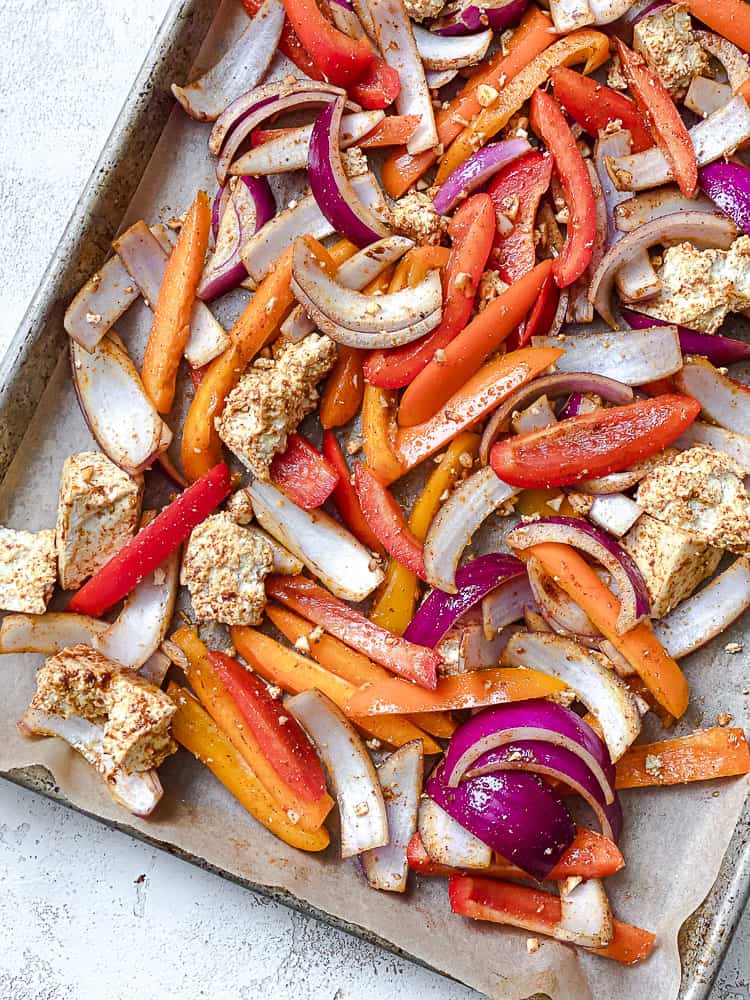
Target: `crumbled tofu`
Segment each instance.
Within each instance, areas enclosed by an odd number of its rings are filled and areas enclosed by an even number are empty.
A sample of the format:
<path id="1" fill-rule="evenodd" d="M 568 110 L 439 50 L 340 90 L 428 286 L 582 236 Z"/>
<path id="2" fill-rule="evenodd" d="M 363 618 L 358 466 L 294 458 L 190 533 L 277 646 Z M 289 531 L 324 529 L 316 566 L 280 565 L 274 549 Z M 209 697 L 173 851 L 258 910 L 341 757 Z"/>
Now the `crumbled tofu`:
<path id="1" fill-rule="evenodd" d="M 265 605 L 264 578 L 271 572 L 273 561 L 273 549 L 262 535 L 245 529 L 235 523 L 227 512 L 221 512 L 210 516 L 194 529 L 189 540 L 182 567 L 181 582 L 188 587 L 196 616 L 199 621 L 214 621 L 229 625 L 256 625 L 260 623 Z"/>
<path id="2" fill-rule="evenodd" d="M 690 595 L 700 583 L 714 572 L 721 558 L 720 550 L 710 548 L 707 544 L 685 531 L 644 514 L 624 537 L 621 542 L 638 566 L 648 589 L 653 617 L 661 617 Z"/>
<path id="3" fill-rule="evenodd" d="M 166 693 L 133 672 L 121 668 L 102 654 L 83 644 L 64 649 L 48 659 L 37 675 L 37 689 L 30 707 L 49 714 L 67 718 L 77 715 L 101 727 L 104 735 L 102 750 L 127 772 L 145 771 L 159 766 L 177 748 L 170 735 L 170 723 L 176 709 Z"/>
<path id="4" fill-rule="evenodd" d="M 502 279 L 496 270 L 488 270 L 483 273 L 479 282 L 477 300 L 478 312 L 482 312 L 493 300 L 505 292 L 509 286 Z"/>
<path id="5" fill-rule="evenodd" d="M 445 0 L 404 0 L 404 5 L 407 13 L 411 19 L 420 22 L 437 17 L 439 16 L 445 4 Z"/>
<path id="6" fill-rule="evenodd" d="M 694 446 L 653 469 L 639 484 L 637 502 L 653 517 L 689 533 L 696 539 L 706 544 L 740 553 L 746 552 L 750 547 L 750 498 L 744 484 L 744 471 L 738 463 L 725 453 L 703 446 Z"/>
<path id="7" fill-rule="evenodd" d="M 348 178 L 352 178 L 366 174 L 369 170 L 369 165 L 365 153 L 358 147 L 354 146 L 346 150 L 342 154 L 342 161 L 345 172 Z"/>
<path id="8" fill-rule="evenodd" d="M 740 236 L 727 251 L 715 249 L 698 250 L 690 242 L 667 248 L 659 275 L 663 287 L 658 297 L 644 304 L 644 311 L 656 318 L 712 334 L 718 330 L 729 312 L 741 312 L 750 307 L 750 237 Z"/>
<path id="9" fill-rule="evenodd" d="M 241 489 L 230 496 L 226 504 L 227 511 L 233 519 L 239 525 L 246 526 L 252 522 L 254 515 L 251 498 L 247 490 Z"/>
<path id="10" fill-rule="evenodd" d="M 474 291 L 474 281 L 470 273 L 461 271 L 456 275 L 453 283 L 456 290 L 463 293 L 464 295 L 473 297 Z"/>
<path id="11" fill-rule="evenodd" d="M 633 46 L 645 59 L 673 96 L 678 98 L 684 96 L 694 76 L 711 76 L 709 57 L 695 37 L 687 4 L 675 4 L 643 18 L 635 25 L 633 35 Z"/>
<path id="12" fill-rule="evenodd" d="M 623 73 L 620 59 L 618 55 L 614 54 L 610 62 L 607 77 L 607 85 L 611 88 L 618 90 L 626 90 L 628 85 Z"/>
<path id="13" fill-rule="evenodd" d="M 592 507 L 595 498 L 590 495 L 573 492 L 569 492 L 567 496 L 568 501 L 575 512 L 579 515 L 584 517 L 588 515 Z"/>
<path id="14" fill-rule="evenodd" d="M 476 94 L 477 100 L 481 107 L 486 108 L 492 105 L 499 98 L 499 92 L 496 88 L 486 84 L 480 84 L 477 88 Z"/>
<path id="15" fill-rule="evenodd" d="M 444 219 L 435 209 L 431 198 L 423 192 L 413 191 L 396 201 L 391 210 L 393 228 L 421 244 L 440 244 L 442 236 L 446 228 Z"/>
<path id="16" fill-rule="evenodd" d="M 330 370 L 336 359 L 336 348 L 330 338 L 313 333 L 298 342 L 284 342 L 274 358 L 258 358 L 228 396 L 221 416 L 216 419 L 216 428 L 221 439 L 248 469 L 261 480 L 268 481 L 270 465 L 274 455 L 285 450 L 288 436 L 306 415 L 314 410 L 318 400 L 317 384 Z"/>
<path id="17" fill-rule="evenodd" d="M 743 648 L 743 644 L 735 641 L 727 643 L 724 647 L 725 652 L 732 654 L 736 654 L 742 652 Z"/>
<path id="18" fill-rule="evenodd" d="M 657 755 L 649 754 L 646 756 L 644 766 L 647 773 L 655 777 L 659 776 L 663 767 L 663 762 L 661 757 Z"/>
<path id="19" fill-rule="evenodd" d="M 540 943 L 538 938 L 528 938 L 526 944 L 528 954 L 533 954 L 539 951 L 540 947 Z"/>
<path id="20" fill-rule="evenodd" d="M 84 452 L 67 458 L 62 469 L 56 530 L 56 541 L 60 582 L 63 589 L 76 589 L 100 568 L 134 536 L 139 524 L 143 485 L 142 477 L 131 477 L 99 452 Z"/>
<path id="21" fill-rule="evenodd" d="M 45 530 L 35 533 L 0 527 L 0 610 L 36 614 L 43 614 L 52 595 L 57 577 L 56 567 L 55 534 L 54 530 Z"/>

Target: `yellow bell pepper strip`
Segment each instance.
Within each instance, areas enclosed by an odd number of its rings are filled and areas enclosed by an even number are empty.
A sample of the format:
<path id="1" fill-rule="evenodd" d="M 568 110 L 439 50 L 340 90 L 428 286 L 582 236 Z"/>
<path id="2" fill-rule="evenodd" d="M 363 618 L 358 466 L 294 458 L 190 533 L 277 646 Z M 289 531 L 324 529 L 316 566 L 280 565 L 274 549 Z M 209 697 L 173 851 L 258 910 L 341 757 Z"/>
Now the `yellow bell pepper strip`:
<path id="1" fill-rule="evenodd" d="M 609 38 L 603 33 L 589 29 L 583 29 L 572 33 L 556 42 L 539 54 L 506 85 L 495 102 L 479 114 L 453 142 L 441 161 L 436 177 L 436 183 L 440 184 L 462 163 L 500 131 L 531 97 L 535 90 L 545 84 L 551 71 L 559 65 L 570 66 L 584 63 L 583 73 L 588 75 L 606 63 L 610 57 Z"/>
<path id="2" fill-rule="evenodd" d="M 558 507 L 557 505 L 563 495 L 560 489 L 549 489 L 536 489 L 524 490 L 516 497 L 514 506 L 517 514 L 524 516 L 551 516 L 550 511 L 554 513 L 571 516 L 577 516 L 566 495 Z M 555 505 L 551 506 L 549 501 L 554 501 Z"/>
<path id="3" fill-rule="evenodd" d="M 750 54 L 750 9 L 744 0 L 684 0 L 692 16 L 701 21 L 710 28 Z M 683 0 L 671 0 L 674 2 L 683 2 Z"/>
<path id="4" fill-rule="evenodd" d="M 693 733 L 684 737 L 631 747 L 616 764 L 616 789 L 625 789 L 669 785 L 743 775 L 750 772 L 750 751 L 744 731 L 740 728 L 713 727 Z"/>
<path id="5" fill-rule="evenodd" d="M 414 506 L 408 522 L 410 530 L 423 543 L 433 519 L 441 504 L 443 495 L 454 486 L 464 468 L 463 461 L 474 460 L 478 451 L 479 435 L 463 432 L 449 446 L 439 465 L 434 469 Z M 417 576 L 393 558 L 388 565 L 383 583 L 370 613 L 370 620 L 396 634 L 403 635 L 415 612 L 419 589 Z"/>
<path id="6" fill-rule="evenodd" d="M 361 422 L 363 448 L 368 466 L 385 482 L 391 482 L 401 476 L 404 471 L 395 450 L 395 422 L 394 411 L 396 399 L 395 392 L 366 383 L 363 396 Z"/>
<path id="7" fill-rule="evenodd" d="M 157 301 L 152 325 L 145 351 L 142 370 L 142 380 L 146 392 L 160 414 L 170 413 L 175 397 L 177 371 L 190 333 L 190 316 L 196 297 L 196 291 L 202 275 L 211 226 L 211 203 L 206 193 L 200 190 L 185 219 L 176 245 L 169 258 Z"/>
<path id="8" fill-rule="evenodd" d="M 545 571 L 585 612 L 595 626 L 615 647 L 635 669 L 659 704 L 676 718 L 681 717 L 688 705 L 689 693 L 687 681 L 677 662 L 668 655 L 655 636 L 648 622 L 643 621 L 621 636 L 617 631 L 616 623 L 620 610 L 620 603 L 614 594 L 601 582 L 591 566 L 570 546 L 557 543 L 544 543 L 527 548 L 517 554 L 525 560 L 531 556 L 536 557 Z"/>
<path id="9" fill-rule="evenodd" d="M 386 679 L 390 676 L 386 670 L 362 654 L 352 649 L 335 637 L 326 633 L 318 635 L 319 631 L 310 622 L 286 608 L 269 603 L 266 608 L 267 615 L 278 630 L 293 644 L 305 638 L 310 648 L 310 655 L 323 667 L 355 686 L 374 681 Z M 451 717 L 442 713 L 428 713 L 430 714 L 409 716 L 411 723 L 439 738 L 451 738 L 457 727 Z"/>
<path id="10" fill-rule="evenodd" d="M 240 626 L 232 628 L 232 640 L 237 650 L 256 672 L 270 683 L 293 695 L 315 688 L 325 694 L 343 711 L 356 690 L 354 686 L 316 662 L 282 645 L 272 638 L 252 628 Z M 369 736 L 394 747 L 399 747 L 414 739 L 422 739 L 425 754 L 435 754 L 443 752 L 437 743 L 406 719 L 361 719 L 352 717 L 352 721 Z"/>
<path id="11" fill-rule="evenodd" d="M 172 719 L 172 734 L 175 740 L 206 766 L 254 818 L 282 841 L 298 849 L 313 852 L 323 851 L 329 844 L 330 838 L 324 825 L 313 831 L 305 831 L 298 824 L 294 824 L 266 790 L 245 760 L 239 755 L 230 741 L 214 722 L 206 711 L 187 690 L 171 681 L 166 692 L 178 709 Z"/>
<path id="12" fill-rule="evenodd" d="M 563 690 L 564 684 L 557 679 L 533 669 L 500 667 L 474 671 L 440 678 L 433 692 L 397 678 L 392 678 L 359 687 L 349 701 L 346 710 L 347 714 L 358 718 L 369 716 L 413 714 L 417 712 L 455 711 L 549 696 Z"/>
<path id="13" fill-rule="evenodd" d="M 291 811 L 299 816 L 298 825 L 307 832 L 318 830 L 333 806 L 333 801 L 326 791 L 315 801 L 305 800 L 283 780 L 264 753 L 236 703 L 221 680 L 210 659 L 208 650 L 198 636 L 196 629 L 184 626 L 170 638 L 188 658 L 187 679 L 203 706 L 251 769 L 271 797 L 284 812 Z"/>
<path id="14" fill-rule="evenodd" d="M 527 348 L 492 359 L 483 365 L 441 408 L 433 417 L 421 424 L 399 430 L 396 439 L 396 452 L 400 459 L 402 475 L 430 457 L 477 421 L 485 417 L 515 390 L 533 379 L 558 359 L 565 352 L 558 348 Z"/>

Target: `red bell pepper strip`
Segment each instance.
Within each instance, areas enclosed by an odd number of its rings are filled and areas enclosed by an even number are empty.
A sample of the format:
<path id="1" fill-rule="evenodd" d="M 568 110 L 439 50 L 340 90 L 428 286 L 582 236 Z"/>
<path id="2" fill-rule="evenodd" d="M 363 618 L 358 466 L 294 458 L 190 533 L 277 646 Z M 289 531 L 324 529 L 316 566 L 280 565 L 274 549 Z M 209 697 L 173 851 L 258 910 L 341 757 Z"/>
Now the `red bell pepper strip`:
<path id="1" fill-rule="evenodd" d="M 567 486 L 584 479 L 606 475 L 624 470 L 666 448 L 692 424 L 700 412 L 700 404 L 690 397 L 679 395 L 664 395 L 567 419 L 549 428 L 518 435 L 496 444 L 491 451 L 490 464 L 499 477 L 510 485 L 525 488 L 541 488 Z"/>
<path id="2" fill-rule="evenodd" d="M 393 496 L 372 471 L 358 462 L 355 466 L 355 489 L 361 510 L 371 529 L 387 552 L 391 556 L 421 579 L 427 578 L 424 563 L 423 545 L 410 529 L 399 506 Z"/>
<path id="3" fill-rule="evenodd" d="M 323 81 L 323 74 L 317 68 L 303 46 L 287 16 L 284 22 L 278 47 L 280 51 L 292 61 L 303 74 L 314 80 Z M 262 0 L 241 0 L 246 11 L 250 17 L 254 17 L 262 5 Z"/>
<path id="4" fill-rule="evenodd" d="M 579 828 L 573 842 L 550 873 L 549 880 L 560 880 L 570 877 L 581 876 L 585 878 L 602 878 L 621 870 L 626 863 L 617 845 L 601 834 L 587 828 Z M 410 869 L 424 875 L 449 877 L 462 874 L 476 875 L 476 871 L 464 871 L 434 862 L 428 855 L 418 831 L 413 836 L 407 847 L 407 859 Z M 481 871 L 482 877 L 503 878 L 528 878 L 520 869 L 496 854 L 492 864 Z"/>
<path id="5" fill-rule="evenodd" d="M 351 474 L 345 458 L 333 431 L 325 430 L 323 438 L 323 453 L 326 459 L 338 474 L 338 482 L 333 493 L 334 502 L 343 523 L 361 543 L 373 552 L 384 554 L 385 551 L 369 525 L 360 507 L 356 492 L 351 480 Z"/>
<path id="6" fill-rule="evenodd" d="M 638 107 L 641 111 L 655 141 L 668 161 L 673 175 L 684 197 L 692 197 L 698 186 L 698 171 L 695 151 L 688 131 L 670 94 L 658 76 L 650 69 L 641 55 L 631 50 L 616 36 L 614 40 L 628 85 Z"/>
<path id="7" fill-rule="evenodd" d="M 400 94 L 401 84 L 398 72 L 384 61 L 378 58 L 373 63 L 364 77 L 349 85 L 348 92 L 352 99 L 367 110 L 384 109 L 392 104 Z"/>
<path id="8" fill-rule="evenodd" d="M 231 486 L 230 472 L 226 464 L 221 463 L 197 480 L 166 507 L 128 543 L 121 549 L 73 596 L 68 606 L 67 611 L 98 617 L 123 598 L 160 565 L 186 540 L 194 528 L 204 520 L 229 494 Z"/>
<path id="9" fill-rule="evenodd" d="M 487 189 L 496 212 L 512 222 L 512 229 L 504 235 L 498 227 L 490 258 L 491 264 L 498 272 L 503 280 L 510 284 L 532 269 L 536 261 L 536 254 L 534 238 L 534 225 L 540 201 L 550 185 L 553 167 L 552 157 L 534 150 L 509 164 L 494 177 Z"/>
<path id="10" fill-rule="evenodd" d="M 539 292 L 537 299 L 525 324 L 521 325 L 509 344 L 513 349 L 521 348 L 527 345 L 533 337 L 545 335 L 549 331 L 557 311 L 560 299 L 560 291 L 554 279 L 554 275 L 550 273 L 546 278 Z"/>
<path id="11" fill-rule="evenodd" d="M 208 655 L 215 673 L 234 701 L 259 747 L 284 782 L 306 801 L 316 802 L 326 794 L 326 779 L 317 755 L 298 722 L 286 712 L 282 701 L 272 698 L 268 688 L 257 676 L 234 659 L 219 651 L 209 651 Z"/>
<path id="12" fill-rule="evenodd" d="M 317 68 L 331 83 L 345 88 L 366 76 L 377 58 L 369 41 L 364 35 L 358 39 L 352 38 L 341 31 L 325 17 L 315 0 L 283 0 L 286 14 L 303 46 Z"/>
<path id="13" fill-rule="evenodd" d="M 591 260 L 596 231 L 596 203 L 588 170 L 565 118 L 557 102 L 544 91 L 537 89 L 532 96 L 530 107 L 530 123 L 537 135 L 542 138 L 554 159 L 555 170 L 562 187 L 569 214 L 565 244 L 559 257 L 555 260 L 554 271 L 557 284 L 563 288 L 571 284 L 585 272 Z"/>
<path id="14" fill-rule="evenodd" d="M 495 230 L 495 217 L 492 202 L 488 195 L 481 193 L 471 197 L 461 205 L 451 221 L 448 231 L 454 243 L 447 267 L 442 320 L 435 330 L 411 344 L 393 350 L 373 352 L 365 363 L 365 377 L 371 383 L 379 387 L 394 389 L 408 385 L 433 358 L 437 350 L 444 349 L 469 320 L 473 308 L 475 294 L 489 255 Z"/>
<path id="15" fill-rule="evenodd" d="M 292 433 L 288 439 L 286 451 L 275 456 L 270 465 L 270 480 L 302 509 L 308 510 L 321 506 L 333 492 L 338 483 L 339 475 L 326 458 L 322 455 L 300 433 Z"/>
<path id="16" fill-rule="evenodd" d="M 268 595 L 324 629 L 353 648 L 374 660 L 394 673 L 424 688 L 434 690 L 437 685 L 437 668 L 441 661 L 440 656 L 431 649 L 414 644 L 372 623 L 361 614 L 330 594 L 326 590 L 305 577 L 270 575 L 265 582 Z"/>
<path id="17" fill-rule="evenodd" d="M 639 152 L 654 146 L 652 136 L 638 108 L 630 99 L 601 83 L 563 66 L 558 66 L 550 74 L 555 96 L 565 110 L 582 129 L 595 138 L 612 122 L 619 120 L 623 128 L 630 132 L 632 151 Z"/>
<path id="18" fill-rule="evenodd" d="M 453 876 L 449 882 L 449 896 L 452 911 L 465 917 L 492 922 L 554 937 L 562 918 L 562 910 L 559 896 L 538 889 L 489 878 L 466 876 Z M 647 958 L 653 947 L 655 936 L 647 931 L 614 919 L 614 931 L 612 941 L 604 948 L 584 949 L 629 965 Z"/>

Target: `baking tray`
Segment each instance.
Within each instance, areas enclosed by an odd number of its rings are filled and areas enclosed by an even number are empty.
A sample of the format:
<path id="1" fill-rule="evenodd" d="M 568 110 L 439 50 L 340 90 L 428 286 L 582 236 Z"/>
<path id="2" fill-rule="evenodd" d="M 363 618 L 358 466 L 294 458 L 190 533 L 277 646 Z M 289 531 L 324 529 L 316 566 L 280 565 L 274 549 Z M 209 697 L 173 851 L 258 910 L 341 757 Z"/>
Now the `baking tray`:
<path id="1" fill-rule="evenodd" d="M 219 6 L 219 0 L 173 0 L 91 176 L 77 204 L 44 277 L 0 365 L 0 483 L 14 457 L 48 381 L 67 343 L 62 320 L 66 305 L 87 277 L 103 263 L 173 106 L 170 83 L 187 76 Z M 714 885 L 706 899 L 682 927 L 679 944 L 682 961 L 681 1000 L 704 1000 L 708 997 L 729 942 L 750 896 L 750 803 L 748 799 Z M 100 821 L 231 880 L 421 964 L 425 963 L 360 927 L 346 923 L 289 894 L 250 882 L 210 864 L 203 858 L 180 851 L 124 823 L 115 823 L 93 816 Z M 62 796 L 50 772 L 40 766 L 0 773 L 4 778 L 75 808 Z"/>

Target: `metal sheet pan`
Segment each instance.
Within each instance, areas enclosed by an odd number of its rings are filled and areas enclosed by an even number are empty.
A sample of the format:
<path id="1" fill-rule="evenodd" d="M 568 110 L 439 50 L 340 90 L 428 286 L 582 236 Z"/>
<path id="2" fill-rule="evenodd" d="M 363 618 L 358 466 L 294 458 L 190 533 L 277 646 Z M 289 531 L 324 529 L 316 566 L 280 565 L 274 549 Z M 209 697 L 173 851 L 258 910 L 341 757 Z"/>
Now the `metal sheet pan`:
<path id="1" fill-rule="evenodd" d="M 0 366 L 0 481 L 4 476 L 66 343 L 62 320 L 65 305 L 83 281 L 103 262 L 173 106 L 168 84 L 187 75 L 219 5 L 219 0 L 175 0 L 152 46 L 89 181 L 84 190 L 42 282 Z M 703 904 L 683 926 L 680 937 L 683 975 L 680 997 L 684 1000 L 706 1000 L 729 941 L 750 896 L 750 802 L 736 830 L 715 885 Z M 64 802 L 50 773 L 41 767 L 4 772 L 3 777 Z M 398 948 L 357 926 L 347 924 L 287 894 L 273 892 L 274 898 L 396 952 Z M 269 895 L 268 888 L 238 879 L 195 855 L 183 855 L 186 860 Z M 141 839 L 150 839 L 126 823 L 111 824 Z M 175 850 L 153 839 L 154 846 Z"/>

